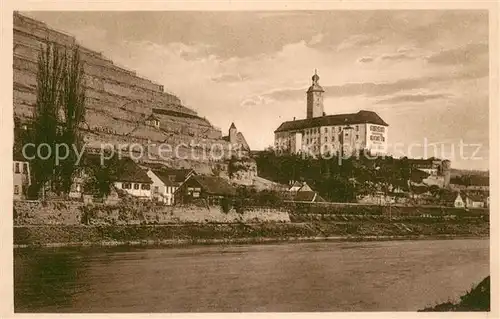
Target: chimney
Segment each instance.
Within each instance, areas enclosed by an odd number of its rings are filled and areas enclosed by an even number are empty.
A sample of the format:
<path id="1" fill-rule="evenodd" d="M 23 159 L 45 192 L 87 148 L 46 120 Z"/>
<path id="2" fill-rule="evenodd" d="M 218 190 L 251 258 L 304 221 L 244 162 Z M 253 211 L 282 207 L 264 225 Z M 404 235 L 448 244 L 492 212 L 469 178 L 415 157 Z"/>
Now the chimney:
<path id="1" fill-rule="evenodd" d="M 296 117 L 293 117 L 293 121 L 297 120 L 296 119 Z"/>

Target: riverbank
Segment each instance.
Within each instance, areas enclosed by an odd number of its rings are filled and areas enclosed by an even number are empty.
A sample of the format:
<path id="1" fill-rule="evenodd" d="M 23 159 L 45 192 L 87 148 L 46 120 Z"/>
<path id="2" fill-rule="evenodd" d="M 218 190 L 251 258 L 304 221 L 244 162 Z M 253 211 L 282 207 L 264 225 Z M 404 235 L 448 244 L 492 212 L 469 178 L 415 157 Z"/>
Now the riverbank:
<path id="1" fill-rule="evenodd" d="M 459 301 L 455 303 L 451 302 L 442 303 L 432 307 L 425 308 L 419 312 L 463 312 L 467 311 L 474 312 L 490 312 L 490 275 L 484 279 L 476 286 L 462 296 L 461 296 Z"/>
<path id="2" fill-rule="evenodd" d="M 285 242 L 328 241 L 363 241 L 386 240 L 440 239 L 463 238 L 489 238 L 489 223 L 480 220 L 433 222 L 426 221 L 370 222 L 366 221 L 358 222 L 336 222 L 266 223 L 196 224 L 152 225 L 43 225 L 18 226 L 14 227 L 14 248 L 31 247 L 99 246 L 142 245 L 152 246 L 156 245 L 165 246 L 192 245 L 268 243 Z"/>

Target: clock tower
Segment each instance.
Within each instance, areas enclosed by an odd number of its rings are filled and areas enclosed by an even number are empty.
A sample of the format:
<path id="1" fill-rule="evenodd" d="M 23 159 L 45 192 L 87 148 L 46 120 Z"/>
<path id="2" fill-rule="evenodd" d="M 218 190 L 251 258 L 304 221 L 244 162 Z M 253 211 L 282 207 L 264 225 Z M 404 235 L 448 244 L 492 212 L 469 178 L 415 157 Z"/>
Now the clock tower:
<path id="1" fill-rule="evenodd" d="M 318 84 L 319 78 L 315 69 L 315 73 L 312 77 L 312 84 L 309 88 L 307 92 L 307 118 L 320 117 L 324 115 L 323 96 L 324 91 L 322 87 Z"/>

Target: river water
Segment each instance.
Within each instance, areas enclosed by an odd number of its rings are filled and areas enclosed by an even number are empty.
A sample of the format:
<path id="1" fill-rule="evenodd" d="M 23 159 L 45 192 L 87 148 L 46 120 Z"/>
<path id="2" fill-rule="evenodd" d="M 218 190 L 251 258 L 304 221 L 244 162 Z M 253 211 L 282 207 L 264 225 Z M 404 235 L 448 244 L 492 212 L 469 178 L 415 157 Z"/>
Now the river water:
<path id="1" fill-rule="evenodd" d="M 324 242 L 253 245 L 197 246 L 177 248 L 66 248 L 29 250 L 20 248 L 14 252 L 14 290 L 16 312 L 251 312 L 259 311 L 280 312 L 343 311 L 413 311 L 458 297 L 489 274 L 489 241 L 478 239 L 442 240 L 363 242 Z"/>

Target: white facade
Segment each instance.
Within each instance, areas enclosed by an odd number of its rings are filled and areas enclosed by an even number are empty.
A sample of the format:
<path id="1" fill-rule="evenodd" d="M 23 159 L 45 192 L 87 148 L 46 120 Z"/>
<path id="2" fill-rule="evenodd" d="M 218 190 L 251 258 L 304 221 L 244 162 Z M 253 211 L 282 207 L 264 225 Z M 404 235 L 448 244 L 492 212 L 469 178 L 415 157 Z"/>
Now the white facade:
<path id="1" fill-rule="evenodd" d="M 30 167 L 28 162 L 24 161 L 13 161 L 13 182 L 14 186 L 13 191 L 13 199 L 19 199 L 23 198 L 27 187 L 31 184 Z"/>
<path id="2" fill-rule="evenodd" d="M 342 145 L 347 150 L 361 150 L 365 149 L 369 150 L 371 154 L 385 154 L 387 151 L 388 127 L 384 126 L 367 123 L 361 124 L 339 125 L 312 127 L 296 131 L 275 132 L 275 149 L 283 151 L 287 151 L 291 153 L 308 152 L 316 155 L 329 153 L 334 154 L 340 152 Z"/>
<path id="3" fill-rule="evenodd" d="M 151 199 L 151 183 L 133 182 L 125 182 L 117 181 L 119 182 L 114 182 L 114 186 L 118 189 L 125 191 L 129 194 L 136 197 L 147 198 Z"/>
<path id="4" fill-rule="evenodd" d="M 154 201 L 162 202 L 167 205 L 174 205 L 174 194 L 178 187 L 169 185 L 165 185 L 165 184 L 150 168 L 147 172 L 147 174 L 153 182 L 151 186 L 151 196 Z"/>

